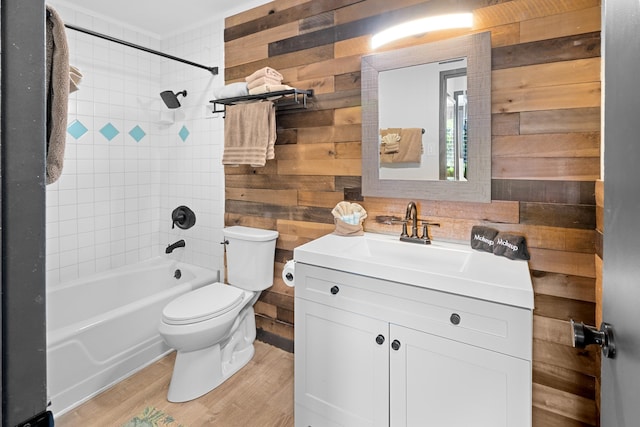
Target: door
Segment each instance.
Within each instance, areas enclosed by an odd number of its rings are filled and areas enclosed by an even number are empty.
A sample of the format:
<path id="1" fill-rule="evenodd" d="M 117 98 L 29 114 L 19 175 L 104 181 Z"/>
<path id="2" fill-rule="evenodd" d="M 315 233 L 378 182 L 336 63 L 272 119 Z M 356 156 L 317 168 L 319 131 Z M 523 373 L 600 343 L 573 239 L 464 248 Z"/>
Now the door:
<path id="1" fill-rule="evenodd" d="M 529 361 L 396 325 L 390 325 L 391 348 L 390 357 L 390 427 L 397 427 L 470 427 L 507 427 L 512 426 L 525 427 L 531 425 L 531 365 Z"/>
<path id="2" fill-rule="evenodd" d="M 388 323 L 298 298 L 296 298 L 295 317 L 296 330 L 295 385 L 295 426 L 331 427 L 388 427 L 389 372 L 388 363 Z"/>
<path id="3" fill-rule="evenodd" d="M 640 56 L 637 51 L 640 44 L 640 5 L 638 0 L 604 0 L 603 5 L 603 54 L 605 67 L 604 80 L 604 213 L 603 279 L 603 320 L 613 326 L 616 342 L 616 355 L 614 359 L 602 358 L 601 414 L 601 425 L 608 427 L 626 427 L 637 426 L 640 419 L 640 332 L 640 222 L 640 135 L 640 86 L 637 79 L 640 74 Z"/>

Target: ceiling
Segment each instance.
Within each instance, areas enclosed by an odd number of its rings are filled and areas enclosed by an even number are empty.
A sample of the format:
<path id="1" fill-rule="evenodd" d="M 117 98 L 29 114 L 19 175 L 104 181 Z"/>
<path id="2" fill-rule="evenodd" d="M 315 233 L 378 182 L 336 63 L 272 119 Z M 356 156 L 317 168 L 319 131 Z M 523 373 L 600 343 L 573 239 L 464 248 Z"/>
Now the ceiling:
<path id="1" fill-rule="evenodd" d="M 161 38 L 189 29 L 210 21 L 217 17 L 226 17 L 268 2 L 270 0 L 57 0 L 53 0 L 51 5 L 68 5 L 77 10 L 88 12 L 93 15 L 124 24 L 135 29 L 141 30 Z"/>

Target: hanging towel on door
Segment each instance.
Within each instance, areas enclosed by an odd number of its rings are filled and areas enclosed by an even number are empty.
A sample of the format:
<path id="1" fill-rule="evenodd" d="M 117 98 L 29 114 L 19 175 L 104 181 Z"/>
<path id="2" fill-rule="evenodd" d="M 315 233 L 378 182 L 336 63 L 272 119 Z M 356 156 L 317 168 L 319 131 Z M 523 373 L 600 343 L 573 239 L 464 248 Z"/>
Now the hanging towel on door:
<path id="1" fill-rule="evenodd" d="M 68 100 L 70 85 L 70 77 L 69 54 L 64 24 L 58 13 L 51 7 L 47 5 L 46 34 L 46 70 L 45 87 L 47 99 L 47 115 L 46 119 L 47 127 L 46 184 L 50 184 L 56 181 L 62 173 L 66 136 Z"/>
<path id="2" fill-rule="evenodd" d="M 246 164 L 256 167 L 265 166 L 267 160 L 274 158 L 274 146 L 276 137 L 275 106 L 270 100 L 252 103 L 225 106 L 225 137 L 222 161 L 223 165 L 237 165 Z"/>

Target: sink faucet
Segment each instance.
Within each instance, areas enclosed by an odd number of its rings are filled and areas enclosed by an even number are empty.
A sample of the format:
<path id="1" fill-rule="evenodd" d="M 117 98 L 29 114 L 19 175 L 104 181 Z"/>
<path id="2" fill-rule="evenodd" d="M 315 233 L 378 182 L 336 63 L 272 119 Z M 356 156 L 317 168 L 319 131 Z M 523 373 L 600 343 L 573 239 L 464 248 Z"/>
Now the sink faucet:
<path id="1" fill-rule="evenodd" d="M 182 239 L 172 244 L 168 245 L 166 249 L 165 248 L 165 253 L 168 254 L 172 253 L 176 248 L 185 247 L 185 241 Z"/>
<path id="2" fill-rule="evenodd" d="M 406 209 L 405 220 L 407 222 L 411 221 L 411 233 L 410 238 L 418 237 L 417 226 L 417 220 L 418 222 L 417 213 L 417 207 L 414 201 L 410 201 L 408 204 Z"/>
<path id="3" fill-rule="evenodd" d="M 421 221 L 423 228 L 423 235 L 421 238 L 418 234 L 418 220 L 417 207 L 414 201 L 410 201 L 407 206 L 406 211 L 405 218 L 403 221 L 402 232 L 400 238 L 401 241 L 414 243 L 429 244 L 431 243 L 428 233 L 428 225 L 436 226 L 438 227 L 441 225 L 434 223 L 430 223 L 426 221 L 422 220 Z M 411 221 L 411 235 L 408 234 L 407 229 L 407 224 Z"/>

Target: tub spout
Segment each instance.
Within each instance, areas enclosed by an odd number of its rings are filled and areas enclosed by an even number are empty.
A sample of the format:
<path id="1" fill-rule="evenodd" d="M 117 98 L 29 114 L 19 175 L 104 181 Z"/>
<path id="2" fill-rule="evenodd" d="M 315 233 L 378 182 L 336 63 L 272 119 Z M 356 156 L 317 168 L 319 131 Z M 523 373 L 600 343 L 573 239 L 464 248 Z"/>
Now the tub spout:
<path id="1" fill-rule="evenodd" d="M 165 251 L 166 254 L 172 253 L 176 248 L 185 247 L 185 241 L 182 239 L 172 244 L 168 245 Z"/>

